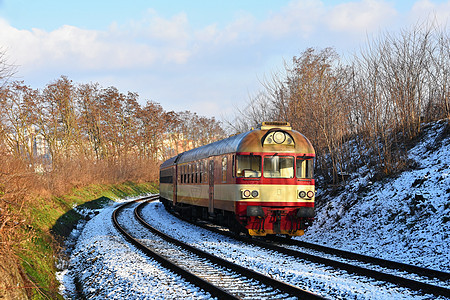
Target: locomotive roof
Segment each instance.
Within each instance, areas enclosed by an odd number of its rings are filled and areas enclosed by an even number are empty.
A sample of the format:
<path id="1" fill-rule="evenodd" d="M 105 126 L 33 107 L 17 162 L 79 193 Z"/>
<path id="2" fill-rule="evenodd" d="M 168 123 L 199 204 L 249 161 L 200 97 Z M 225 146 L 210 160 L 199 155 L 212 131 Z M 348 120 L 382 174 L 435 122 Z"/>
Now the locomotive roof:
<path id="1" fill-rule="evenodd" d="M 251 131 L 229 137 L 191 150 L 184 152 L 181 157 L 176 163 L 181 163 L 193 161 L 204 158 L 217 155 L 235 152 L 238 151 L 239 146 L 242 141 Z"/>
<path id="2" fill-rule="evenodd" d="M 310 142 L 300 133 L 294 130 L 283 130 L 284 128 L 264 128 L 258 129 L 232 136 L 222 140 L 187 151 L 169 159 L 162 164 L 161 167 L 162 168 L 178 163 L 179 164 L 198 160 L 213 156 L 229 153 L 238 152 L 261 152 L 296 153 L 315 154 L 314 150 Z M 285 147 L 280 149 L 279 145 L 271 146 L 264 145 L 264 149 L 263 150 L 262 139 L 268 132 L 275 130 L 282 131 L 290 135 L 295 140 L 295 146 L 288 149 Z"/>

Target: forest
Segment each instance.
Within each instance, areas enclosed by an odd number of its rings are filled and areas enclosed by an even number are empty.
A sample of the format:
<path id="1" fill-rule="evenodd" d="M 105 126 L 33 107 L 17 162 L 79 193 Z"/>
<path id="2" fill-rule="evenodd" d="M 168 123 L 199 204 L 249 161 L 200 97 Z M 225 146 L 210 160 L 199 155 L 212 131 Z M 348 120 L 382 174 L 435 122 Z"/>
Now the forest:
<path id="1" fill-rule="evenodd" d="M 138 94 L 129 92 L 125 94 L 112 87 L 103 88 L 98 83 L 76 84 L 64 76 L 46 85 L 42 90 L 29 87 L 24 82 L 7 80 L 9 72 L 5 65 L 3 76 L 4 82 L 0 90 L 0 256 L 18 250 L 18 246 L 22 242 L 36 237 L 30 225 L 36 217 L 32 215 L 31 208 L 39 206 L 41 202 L 54 203 L 48 198 L 63 195 L 75 188 L 81 188 L 93 185 L 118 184 L 125 182 L 149 182 L 158 183 L 159 164 L 166 159 L 179 153 L 224 137 L 224 132 L 219 122 L 212 118 L 203 117 L 189 111 L 177 112 L 165 111 L 159 103 L 149 101 L 142 107 L 138 102 L 139 98 Z"/>

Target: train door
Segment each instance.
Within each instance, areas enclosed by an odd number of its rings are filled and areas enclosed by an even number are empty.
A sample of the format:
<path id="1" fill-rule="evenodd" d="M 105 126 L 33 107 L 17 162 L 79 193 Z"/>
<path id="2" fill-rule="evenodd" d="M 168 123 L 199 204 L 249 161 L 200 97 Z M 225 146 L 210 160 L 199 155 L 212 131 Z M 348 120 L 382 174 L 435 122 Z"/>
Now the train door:
<path id="1" fill-rule="evenodd" d="M 173 181 L 173 205 L 176 205 L 177 201 L 178 189 L 178 185 L 181 184 L 181 176 L 178 175 L 181 174 L 180 165 L 179 167 L 178 160 L 181 158 L 182 154 L 180 154 L 175 158 L 174 163 L 173 178 L 172 183 Z"/>
<path id="2" fill-rule="evenodd" d="M 209 204 L 208 211 L 209 213 L 213 213 L 214 211 L 214 161 L 212 158 L 209 163 Z"/>
<path id="3" fill-rule="evenodd" d="M 173 178 L 172 183 L 173 181 L 173 205 L 176 205 L 177 201 L 177 189 L 179 177 L 178 174 L 179 173 L 178 170 L 179 169 L 178 165 L 175 165 L 174 167 Z"/>

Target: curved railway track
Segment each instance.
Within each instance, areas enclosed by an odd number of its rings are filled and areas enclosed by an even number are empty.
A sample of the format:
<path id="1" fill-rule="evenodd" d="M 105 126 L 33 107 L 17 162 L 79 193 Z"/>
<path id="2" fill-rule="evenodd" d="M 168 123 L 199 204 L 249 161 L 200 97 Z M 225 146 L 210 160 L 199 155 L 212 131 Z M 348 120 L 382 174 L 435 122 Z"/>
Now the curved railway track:
<path id="1" fill-rule="evenodd" d="M 125 227 L 120 224 L 119 215 L 125 212 L 136 201 L 125 203 L 115 210 L 112 215 L 113 224 L 125 237 L 129 241 L 146 254 L 156 260 L 163 266 L 182 276 L 192 283 L 208 292 L 214 297 L 222 299 L 324 299 L 323 297 L 271 278 L 200 250 L 175 239 L 157 230 L 143 220 L 139 212 L 142 207 L 146 202 L 141 203 L 134 208 L 134 215 L 141 225 L 150 231 L 152 238 L 136 238 Z M 157 200 L 157 195 L 156 197 L 147 200 L 152 201 Z"/>
<path id="2" fill-rule="evenodd" d="M 344 270 L 351 273 L 372 278 L 383 281 L 392 283 L 421 293 L 450 298 L 450 289 L 444 285 L 450 286 L 450 274 L 445 272 L 401 263 L 377 258 L 314 244 L 283 238 L 277 238 L 270 242 L 260 239 L 240 235 L 238 236 L 226 229 L 203 221 L 196 222 L 182 218 L 185 221 L 213 232 L 250 244 L 298 258 Z M 343 258 L 346 262 L 339 260 L 328 258 L 323 255 L 316 255 L 289 248 L 289 246 L 293 246 L 305 248 L 321 252 L 326 255 L 331 255 L 337 257 Z M 421 280 L 411 279 L 403 276 L 395 275 L 386 271 L 373 270 L 379 267 L 392 270 L 399 271 L 403 273 L 413 274 L 413 277 L 421 276 Z M 429 283 L 428 284 L 427 279 L 440 281 L 443 286 Z M 361 263 L 370 264 L 370 266 L 364 267 L 357 265 Z M 179 217 L 176 213 L 172 213 L 176 216 Z"/>

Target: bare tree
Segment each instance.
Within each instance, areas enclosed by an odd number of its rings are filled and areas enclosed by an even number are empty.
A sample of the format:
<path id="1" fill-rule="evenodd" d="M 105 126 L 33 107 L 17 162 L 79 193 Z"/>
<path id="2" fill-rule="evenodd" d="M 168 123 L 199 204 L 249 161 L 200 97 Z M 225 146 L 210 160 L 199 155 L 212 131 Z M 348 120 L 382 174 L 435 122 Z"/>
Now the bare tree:
<path id="1" fill-rule="evenodd" d="M 8 60 L 6 52 L 2 49 L 0 49 L 0 88 L 3 88 L 10 80 L 14 75 L 16 72 L 17 67 L 14 65 L 9 63 Z"/>
<path id="2" fill-rule="evenodd" d="M 146 157 L 150 157 L 156 161 L 160 158 L 165 156 L 163 155 L 164 139 L 163 137 L 166 130 L 167 126 L 164 110 L 160 104 L 154 102 L 148 101 L 145 105 L 140 112 L 140 118 L 142 123 L 141 136 L 142 139 L 141 144 L 142 155 Z"/>
<path id="3" fill-rule="evenodd" d="M 321 149 L 326 149 L 327 157 L 321 156 L 317 161 L 324 174 L 329 174 L 334 182 L 338 181 L 338 174 L 343 173 L 344 161 L 342 155 L 343 138 L 349 133 L 347 124 L 348 118 L 346 91 L 349 82 L 347 74 L 347 69 L 339 64 L 339 58 L 336 52 L 331 48 L 326 48 L 320 51 L 309 48 L 299 57 L 294 57 L 292 65 L 287 71 L 288 76 L 286 80 L 285 88 L 279 92 L 280 97 L 278 105 L 293 126 L 312 140 L 318 153 L 323 153 Z M 331 162 L 331 168 L 327 167 L 326 158 Z"/>
<path id="4" fill-rule="evenodd" d="M 39 92 L 24 85 L 23 82 L 14 82 L 9 85 L 2 88 L 3 92 L 0 98 L 0 110 L 2 117 L 3 138 L 17 158 L 23 159 L 33 164 L 35 156 L 35 150 L 34 141 L 36 134 L 36 128 L 34 125 L 36 122 L 36 105 L 35 100 L 39 98 Z"/>
<path id="5" fill-rule="evenodd" d="M 273 121 L 279 119 L 279 112 L 278 108 L 274 105 L 274 101 L 266 91 L 261 91 L 253 96 L 249 96 L 249 99 L 246 104 L 243 108 L 235 107 L 236 112 L 235 113 L 231 120 L 226 120 L 225 123 L 228 129 L 227 130 L 235 134 L 245 132 L 252 128 L 256 128 L 258 124 L 260 124 L 265 121 Z"/>
<path id="6" fill-rule="evenodd" d="M 77 140 L 78 130 L 77 117 L 75 113 L 75 100 L 74 87 L 71 81 L 66 77 L 62 76 L 61 78 L 50 84 L 45 88 L 37 104 L 38 118 L 37 123 L 40 131 L 46 140 L 51 156 L 53 167 L 57 169 L 63 165 L 63 161 L 74 155 L 77 151 L 75 141 Z"/>
<path id="7" fill-rule="evenodd" d="M 85 155 L 89 158 L 94 158 L 99 160 L 105 157 L 106 153 L 103 137 L 101 130 L 102 126 L 101 122 L 102 118 L 102 113 L 100 109 L 100 89 L 98 84 L 82 84 L 77 89 L 77 105 L 80 116 L 80 124 L 81 136 L 86 143 L 83 142 Z M 89 148 L 85 147 L 89 144 Z"/>

